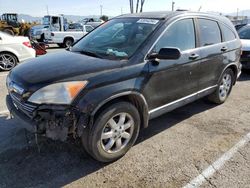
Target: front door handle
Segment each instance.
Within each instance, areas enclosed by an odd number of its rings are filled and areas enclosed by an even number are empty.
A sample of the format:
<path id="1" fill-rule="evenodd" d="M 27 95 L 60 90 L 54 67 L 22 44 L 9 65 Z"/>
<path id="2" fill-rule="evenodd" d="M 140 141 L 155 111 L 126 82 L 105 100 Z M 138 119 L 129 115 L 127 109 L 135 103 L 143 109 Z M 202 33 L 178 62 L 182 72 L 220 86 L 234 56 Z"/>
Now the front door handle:
<path id="1" fill-rule="evenodd" d="M 199 58 L 199 55 L 197 54 L 193 54 L 189 56 L 189 59 L 193 60 L 197 60 L 195 59 Z"/>
<path id="2" fill-rule="evenodd" d="M 224 52 L 228 50 L 228 48 L 224 46 L 224 47 L 221 48 L 221 51 Z"/>

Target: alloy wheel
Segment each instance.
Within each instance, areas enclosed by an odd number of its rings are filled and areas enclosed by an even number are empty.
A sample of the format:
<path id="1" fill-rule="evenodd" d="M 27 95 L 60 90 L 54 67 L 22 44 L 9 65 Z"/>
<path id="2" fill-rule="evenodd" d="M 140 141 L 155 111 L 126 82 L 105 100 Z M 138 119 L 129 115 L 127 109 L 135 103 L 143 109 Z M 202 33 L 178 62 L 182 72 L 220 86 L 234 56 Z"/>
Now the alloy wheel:
<path id="1" fill-rule="evenodd" d="M 102 149 L 106 152 L 111 153 L 115 153 L 121 151 L 129 142 L 133 134 L 134 128 L 134 121 L 132 117 L 132 116 L 127 113 L 119 113 L 108 120 L 108 121 L 104 127 L 101 136 L 101 143 Z"/>
<path id="2" fill-rule="evenodd" d="M 219 96 L 221 100 L 225 100 L 225 97 L 226 99 L 230 91 L 232 83 L 232 78 L 230 74 L 227 73 L 223 75 L 223 78 L 220 85 L 219 90 Z"/>
<path id="3" fill-rule="evenodd" d="M 0 54 L 0 69 L 4 70 L 5 71 L 11 70 L 11 69 L 15 67 L 16 63 L 16 59 L 13 55 L 7 54 Z"/>

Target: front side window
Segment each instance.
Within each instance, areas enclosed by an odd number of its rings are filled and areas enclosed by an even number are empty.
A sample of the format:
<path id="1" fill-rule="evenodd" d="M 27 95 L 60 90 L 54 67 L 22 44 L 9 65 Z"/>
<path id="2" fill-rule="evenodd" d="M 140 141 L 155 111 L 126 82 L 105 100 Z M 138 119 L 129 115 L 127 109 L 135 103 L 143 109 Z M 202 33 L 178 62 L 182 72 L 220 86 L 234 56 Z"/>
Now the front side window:
<path id="1" fill-rule="evenodd" d="M 230 29 L 226 26 L 222 24 L 221 25 L 221 29 L 224 36 L 224 40 L 227 41 L 231 41 L 235 39 L 236 39 L 236 37 L 232 30 Z"/>
<path id="2" fill-rule="evenodd" d="M 250 26 L 246 26 L 242 28 L 239 30 L 239 35 L 240 39 L 250 39 Z"/>
<path id="3" fill-rule="evenodd" d="M 220 29 L 217 22 L 215 21 L 204 19 L 198 19 L 198 27 L 200 35 L 200 45 L 203 46 L 213 45 L 214 44 L 221 43 L 221 34 Z"/>
<path id="4" fill-rule="evenodd" d="M 178 48 L 182 51 L 184 51 L 190 49 L 194 49 L 195 47 L 195 33 L 193 19 L 186 19 L 178 21 L 172 25 L 165 31 L 163 35 L 159 40 L 156 45 L 154 50 L 155 52 L 159 52 L 160 49 L 163 48 L 171 47 Z"/>
<path id="5" fill-rule="evenodd" d="M 87 51 L 89 55 L 91 53 L 101 58 L 114 59 L 127 59 L 132 56 L 142 43 L 147 40 L 149 36 L 155 29 L 159 25 L 160 21 L 157 19 L 151 19 L 129 18 L 114 19 L 107 22 L 91 32 L 83 38 L 77 43 L 72 47 L 71 51 L 82 52 Z"/>

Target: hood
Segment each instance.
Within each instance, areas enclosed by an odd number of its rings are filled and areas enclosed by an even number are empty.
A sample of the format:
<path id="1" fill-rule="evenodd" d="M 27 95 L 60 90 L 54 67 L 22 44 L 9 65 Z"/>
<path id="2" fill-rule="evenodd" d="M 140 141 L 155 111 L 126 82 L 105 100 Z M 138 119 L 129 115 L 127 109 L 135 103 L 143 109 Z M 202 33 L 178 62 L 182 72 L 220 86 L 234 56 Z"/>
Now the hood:
<path id="1" fill-rule="evenodd" d="M 49 54 L 36 58 L 24 63 L 20 64 L 11 71 L 9 75 L 10 80 L 15 82 L 25 89 L 35 90 L 51 83 L 60 82 L 60 80 L 75 80 L 79 80 L 83 79 L 84 75 L 93 73 L 97 73 L 103 71 L 116 68 L 121 67 L 122 63 L 118 61 L 109 60 L 96 58 L 88 56 L 75 52 L 65 51 L 63 52 Z"/>
<path id="2" fill-rule="evenodd" d="M 241 40 L 242 46 L 242 50 L 245 51 L 250 51 L 250 40 L 242 39 Z"/>

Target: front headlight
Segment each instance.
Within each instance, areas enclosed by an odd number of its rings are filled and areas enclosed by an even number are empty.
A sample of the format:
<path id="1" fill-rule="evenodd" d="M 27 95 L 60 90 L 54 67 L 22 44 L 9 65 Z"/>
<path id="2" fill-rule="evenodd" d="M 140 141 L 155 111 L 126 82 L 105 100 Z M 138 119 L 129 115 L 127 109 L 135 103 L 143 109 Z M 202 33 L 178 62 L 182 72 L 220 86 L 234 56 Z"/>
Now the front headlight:
<path id="1" fill-rule="evenodd" d="M 67 82 L 52 84 L 40 89 L 33 94 L 31 96 L 28 100 L 30 102 L 38 104 L 46 103 L 47 104 L 70 104 L 72 101 L 82 89 L 86 86 L 88 82 L 86 81 L 74 81 L 72 82 Z"/>

